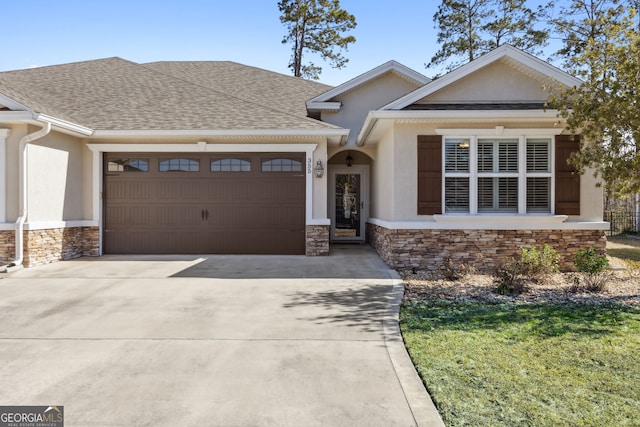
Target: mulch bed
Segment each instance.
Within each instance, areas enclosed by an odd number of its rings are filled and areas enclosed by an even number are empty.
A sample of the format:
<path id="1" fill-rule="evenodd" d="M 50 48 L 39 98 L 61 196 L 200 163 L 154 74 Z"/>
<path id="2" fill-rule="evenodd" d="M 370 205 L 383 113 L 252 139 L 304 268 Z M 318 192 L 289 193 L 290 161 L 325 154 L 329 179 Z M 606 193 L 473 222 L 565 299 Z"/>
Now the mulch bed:
<path id="1" fill-rule="evenodd" d="M 501 295 L 496 292 L 497 283 L 492 275 L 484 274 L 468 274 L 455 281 L 451 281 L 436 277 L 434 273 L 427 271 L 399 271 L 404 280 L 405 287 L 404 302 L 437 299 L 443 299 L 461 302 L 466 301 L 477 301 L 495 303 L 511 302 L 534 303 L 591 303 L 600 304 L 613 303 L 640 306 L 640 271 L 636 269 L 617 269 L 609 272 L 610 277 L 604 290 L 599 292 L 587 291 L 579 273 L 561 273 L 550 275 L 542 281 L 529 283 L 525 291 L 516 295 Z"/>

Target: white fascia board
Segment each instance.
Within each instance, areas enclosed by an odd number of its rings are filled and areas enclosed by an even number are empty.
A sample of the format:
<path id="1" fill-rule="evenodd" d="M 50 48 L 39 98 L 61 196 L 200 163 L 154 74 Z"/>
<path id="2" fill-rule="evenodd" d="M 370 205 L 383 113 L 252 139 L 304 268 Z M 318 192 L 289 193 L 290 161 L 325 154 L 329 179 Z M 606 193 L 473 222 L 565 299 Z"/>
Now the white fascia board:
<path id="1" fill-rule="evenodd" d="M 262 137 L 273 138 L 283 137 L 290 138 L 347 138 L 349 134 L 349 129 L 335 128 L 328 128 L 326 129 L 249 129 L 227 130 L 98 130 L 94 131 L 92 137 L 97 138 L 120 139 L 144 139 L 148 138 L 171 139 L 180 137 L 195 138 L 232 138 L 236 139 L 249 138 L 253 139 Z"/>
<path id="2" fill-rule="evenodd" d="M 17 111 L 4 111 L 0 112 L 0 123 L 20 123 L 37 124 L 42 125 L 42 122 L 49 122 L 55 130 L 75 136 L 92 136 L 93 130 L 84 126 L 43 114 L 38 114 L 28 110 L 19 110 Z"/>
<path id="3" fill-rule="evenodd" d="M 326 102 L 343 93 L 347 92 L 372 80 L 388 72 L 393 71 L 416 83 L 418 85 L 424 85 L 430 82 L 431 79 L 404 65 L 392 60 L 385 63 L 346 82 L 308 101 L 307 106 L 309 103 Z"/>
<path id="4" fill-rule="evenodd" d="M 435 121 L 444 120 L 448 121 L 463 120 L 480 123 L 483 121 L 493 121 L 497 119 L 507 122 L 514 121 L 559 120 L 559 112 L 556 110 L 548 110 L 407 110 L 377 110 L 369 112 L 361 129 L 358 134 L 357 141 L 357 145 L 361 146 L 365 144 L 368 137 L 379 120 L 383 120 L 396 121 L 396 120 L 429 121 Z"/>
<path id="5" fill-rule="evenodd" d="M 340 110 L 342 103 L 340 102 L 326 102 L 312 101 L 308 101 L 306 104 L 308 110 L 315 111 L 327 111 L 336 112 Z"/>
<path id="6" fill-rule="evenodd" d="M 0 94 L 0 104 L 4 105 L 5 106 L 11 110 L 27 111 L 32 112 L 32 110 L 23 104 L 20 103 L 7 96 Z"/>
<path id="7" fill-rule="evenodd" d="M 36 120 L 43 121 L 50 123 L 55 129 L 66 133 L 70 133 L 76 135 L 88 136 L 92 135 L 94 131 L 90 128 L 71 122 L 46 115 L 42 114 L 38 114 L 35 118 Z"/>
<path id="8" fill-rule="evenodd" d="M 529 136 L 534 135 L 554 136 L 562 133 L 564 127 L 549 128 L 506 128 L 503 126 L 498 126 L 492 129 L 482 128 L 467 128 L 469 129 L 459 128 L 443 129 L 439 128 L 435 129 L 435 134 L 449 137 L 474 135 L 477 136 L 511 136 L 513 137 L 523 135 Z"/>
<path id="9" fill-rule="evenodd" d="M 34 120 L 34 115 L 29 111 L 2 111 L 0 114 L 0 123 L 14 123 L 30 121 Z"/>
<path id="10" fill-rule="evenodd" d="M 381 108 L 383 110 L 399 110 L 408 106 L 465 77 L 482 68 L 507 56 L 514 60 L 539 72 L 546 75 L 551 79 L 570 87 L 580 85 L 583 81 L 535 57 L 509 45 L 503 45 L 456 69 L 425 86 L 398 99 L 388 104 Z"/>
<path id="11" fill-rule="evenodd" d="M 313 152 L 317 148 L 317 144 L 208 144 L 203 141 L 192 144 L 117 144 L 88 143 L 87 146 L 90 151 L 97 152 L 135 152 L 139 153 L 148 152 L 250 152 L 261 152 L 267 150 L 271 152 L 289 152 L 293 151 L 308 152 Z"/>

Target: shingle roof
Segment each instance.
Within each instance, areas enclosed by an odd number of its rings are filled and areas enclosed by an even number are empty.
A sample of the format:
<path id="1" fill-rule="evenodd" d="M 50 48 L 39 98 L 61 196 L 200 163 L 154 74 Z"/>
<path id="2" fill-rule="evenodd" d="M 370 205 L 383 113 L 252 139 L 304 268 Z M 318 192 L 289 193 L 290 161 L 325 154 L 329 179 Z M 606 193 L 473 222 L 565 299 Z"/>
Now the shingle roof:
<path id="1" fill-rule="evenodd" d="M 255 102 L 264 105 L 269 105 L 278 110 L 292 114 L 303 116 L 307 116 L 306 101 L 333 88 L 324 84 L 237 63 L 228 61 L 190 61 L 186 62 L 156 62 L 142 65 L 159 72 L 238 97 L 244 100 Z"/>
<path id="2" fill-rule="evenodd" d="M 299 108 L 276 108 L 287 103 L 305 105 L 307 91 L 326 90 L 326 86 L 302 80 L 290 83 L 293 88 L 284 92 L 285 76 L 250 68 L 242 74 L 243 65 L 230 63 L 206 63 L 211 70 L 217 64 L 230 71 L 220 71 L 211 74 L 219 76 L 199 83 L 197 77 L 201 72 L 195 73 L 194 79 L 173 77 L 167 70 L 155 70 L 163 63 L 142 65 L 118 58 L 97 60 L 0 73 L 0 93 L 36 111 L 98 130 L 140 130 L 219 129 L 224 130 L 247 129 L 323 129 L 335 127 L 309 118 Z M 234 89 L 232 71 L 240 72 L 244 77 L 236 79 L 236 83 L 256 79 L 256 95 L 250 98 L 251 88 Z M 289 93 L 268 104 L 273 90 Z M 224 81 L 216 86 L 215 81 Z M 304 89 L 308 82 L 309 89 Z"/>

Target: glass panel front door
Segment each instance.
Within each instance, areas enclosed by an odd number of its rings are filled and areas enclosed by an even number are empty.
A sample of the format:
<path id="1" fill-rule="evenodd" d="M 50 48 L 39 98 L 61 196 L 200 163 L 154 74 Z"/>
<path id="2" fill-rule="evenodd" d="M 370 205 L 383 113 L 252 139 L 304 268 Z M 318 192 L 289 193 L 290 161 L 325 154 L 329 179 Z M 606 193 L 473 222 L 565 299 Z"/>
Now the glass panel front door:
<path id="1" fill-rule="evenodd" d="M 339 240 L 362 240 L 363 236 L 363 223 L 364 219 L 363 212 L 364 205 L 362 199 L 362 174 L 358 172 L 354 173 L 335 173 L 335 218 L 334 239 Z"/>

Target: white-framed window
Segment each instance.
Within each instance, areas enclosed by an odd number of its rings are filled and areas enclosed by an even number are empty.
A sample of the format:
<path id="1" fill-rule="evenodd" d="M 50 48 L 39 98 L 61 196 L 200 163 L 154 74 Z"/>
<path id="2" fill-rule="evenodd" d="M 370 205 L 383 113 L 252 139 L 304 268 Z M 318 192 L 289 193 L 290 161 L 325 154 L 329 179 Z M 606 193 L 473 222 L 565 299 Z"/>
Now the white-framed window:
<path id="1" fill-rule="evenodd" d="M 553 210 L 552 201 L 552 180 L 553 176 L 552 159 L 553 136 L 523 135 L 507 135 L 493 136 L 472 134 L 464 136 L 443 136 L 443 213 L 451 214 L 551 214 Z"/>

